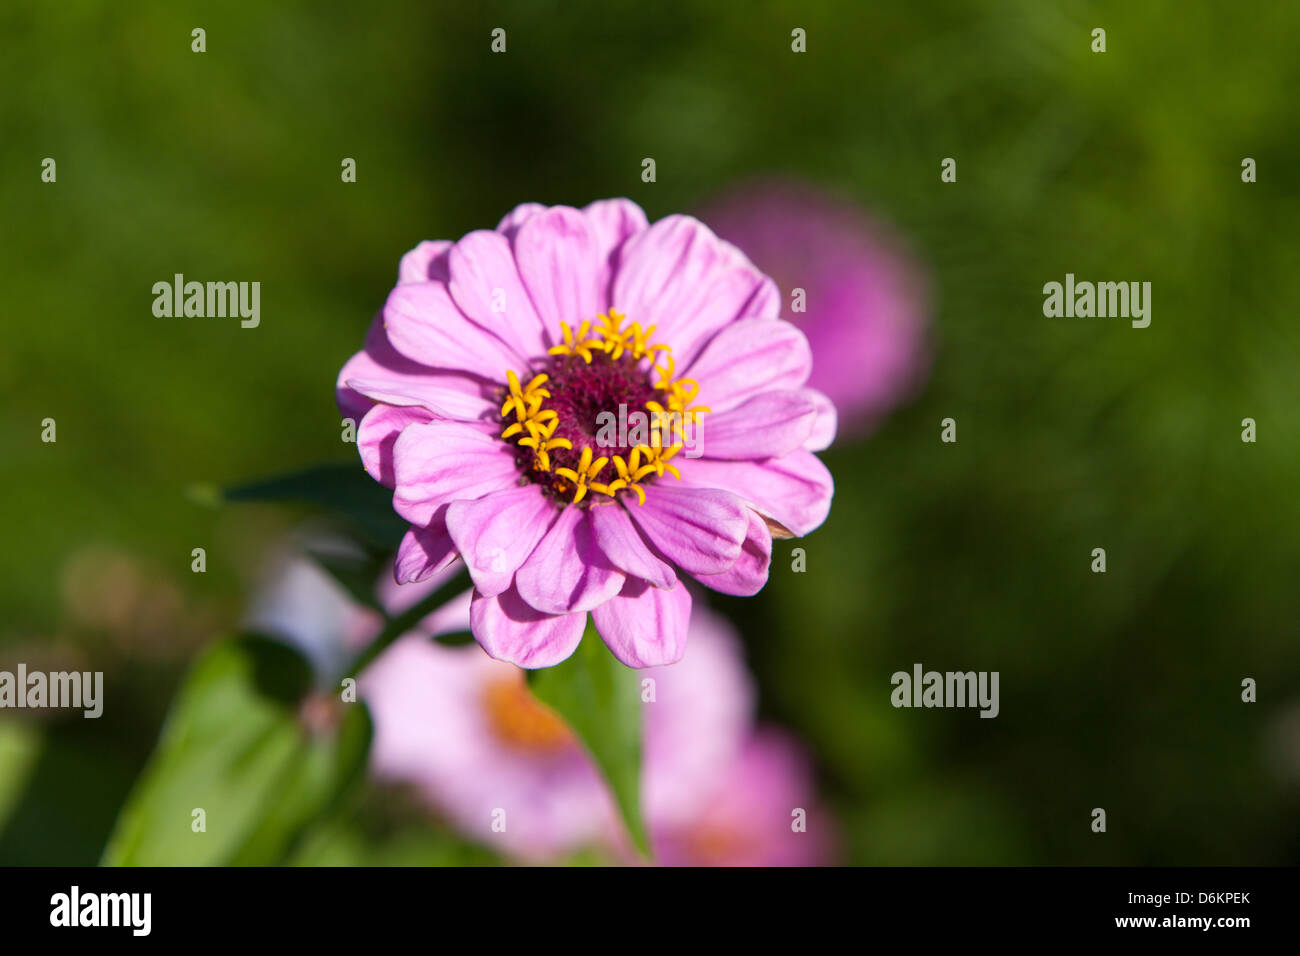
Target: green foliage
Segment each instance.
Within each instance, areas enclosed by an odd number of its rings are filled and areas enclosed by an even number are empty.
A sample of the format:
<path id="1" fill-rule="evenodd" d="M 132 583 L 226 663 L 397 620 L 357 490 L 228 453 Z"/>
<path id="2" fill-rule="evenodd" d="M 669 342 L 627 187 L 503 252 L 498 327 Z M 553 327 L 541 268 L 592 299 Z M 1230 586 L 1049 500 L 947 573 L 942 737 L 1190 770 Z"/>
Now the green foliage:
<path id="1" fill-rule="evenodd" d="M 305 661 L 285 646 L 254 636 L 244 636 L 216 644 L 197 662 L 175 702 L 154 755 L 123 810 L 102 861 L 109 865 L 275 864 L 284 861 L 300 832 L 335 806 L 357 780 L 365 763 L 372 731 L 364 703 L 321 702 L 337 708 L 338 727 L 323 731 L 304 727 L 300 714 L 311 677 Z M 194 811 L 203 810 L 205 832 L 194 832 Z"/>
<path id="2" fill-rule="evenodd" d="M 649 852 L 640 804 L 640 782 L 642 758 L 642 721 L 639 672 L 623 665 L 610 653 L 590 622 L 579 647 L 569 659 L 556 666 L 530 672 L 530 686 L 535 695 L 565 719 L 577 734 L 609 782 L 622 815 L 635 844 L 644 854 Z"/>

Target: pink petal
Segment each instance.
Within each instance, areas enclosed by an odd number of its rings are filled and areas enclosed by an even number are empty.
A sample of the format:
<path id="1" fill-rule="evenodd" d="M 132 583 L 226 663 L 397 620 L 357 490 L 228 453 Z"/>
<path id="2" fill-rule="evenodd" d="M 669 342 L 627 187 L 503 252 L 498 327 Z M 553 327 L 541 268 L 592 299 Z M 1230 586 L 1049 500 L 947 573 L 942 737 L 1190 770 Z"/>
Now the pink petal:
<path id="1" fill-rule="evenodd" d="M 522 225 L 514 239 L 514 252 L 520 275 L 545 326 L 559 331 L 559 322 L 566 321 L 573 327 L 585 319 L 592 319 L 605 310 L 609 277 L 608 264 L 594 228 L 582 213 L 570 207 L 556 206 L 534 216 Z"/>
<path id="2" fill-rule="evenodd" d="M 699 489 L 724 489 L 740 497 L 761 513 L 776 520 L 798 536 L 808 534 L 822 523 L 828 514 L 834 489 L 832 477 L 822 462 L 810 452 L 798 450 L 778 458 L 761 461 L 728 461 L 703 458 L 680 462 L 682 485 Z"/>
<path id="3" fill-rule="evenodd" d="M 340 371 L 336 387 L 338 404 L 344 415 L 358 421 L 373 406 L 373 401 L 358 394 L 345 383 L 352 379 L 402 381 L 422 380 L 433 374 L 433 370 L 398 353 L 389 342 L 381 314 L 374 318 L 368 330 L 362 351 L 352 356 Z"/>
<path id="4" fill-rule="evenodd" d="M 476 379 L 444 373 L 433 372 L 424 380 L 408 381 L 349 379 L 347 385 L 358 394 L 377 402 L 400 407 L 423 407 L 434 417 L 463 421 L 478 421 L 494 417 L 497 413 L 498 403 L 486 396 L 488 386 Z"/>
<path id="5" fill-rule="evenodd" d="M 542 204 L 531 202 L 527 202 L 518 205 L 503 217 L 496 228 L 496 231 L 512 238 L 522 224 L 537 213 L 544 212 L 548 207 Z"/>
<path id="6" fill-rule="evenodd" d="M 399 267 L 398 284 L 431 281 L 447 281 L 447 254 L 454 243 L 446 240 L 431 241 L 425 240 L 401 257 Z"/>
<path id="7" fill-rule="evenodd" d="M 450 281 L 448 287 L 457 306 L 482 329 L 488 330 L 510 346 L 523 359 L 534 359 L 543 356 L 551 340 L 552 331 L 540 317 L 522 279 L 509 238 L 499 232 L 480 230 L 468 234 L 458 242 L 449 254 Z M 523 376 L 524 368 L 515 365 L 510 367 Z M 498 380 L 505 379 L 503 371 L 498 373 Z M 558 326 L 553 333 L 558 337 Z"/>
<path id="8" fill-rule="evenodd" d="M 486 597 L 496 596 L 509 587 L 516 571 L 530 555 L 556 517 L 556 509 L 536 484 L 526 484 L 490 494 L 474 501 L 461 500 L 451 503 L 447 513 L 447 526 L 479 592 Z"/>
<path id="9" fill-rule="evenodd" d="M 394 566 L 394 579 L 399 584 L 408 584 L 422 581 L 448 568 L 456 558 L 453 542 L 442 519 L 438 517 L 427 527 L 412 527 L 404 536 L 399 547 Z"/>
<path id="10" fill-rule="evenodd" d="M 748 516 L 742 501 L 731 493 L 712 489 L 683 487 L 661 479 L 647 490 L 647 499 L 645 505 L 631 505 L 628 510 L 633 520 L 663 555 L 691 574 L 716 574 L 728 570 L 739 557 L 748 526 Z"/>
<path id="11" fill-rule="evenodd" d="M 387 334 L 394 347 L 405 356 L 433 367 L 468 372 L 496 382 L 505 382 L 506 370 L 524 367 L 524 361 L 502 341 L 468 319 L 456 306 L 443 283 L 425 282 L 397 286 L 390 294 L 384 309 L 384 318 Z"/>
<path id="12" fill-rule="evenodd" d="M 397 439 L 393 457 L 396 483 L 393 504 L 399 515 L 418 526 L 427 525 L 439 507 L 458 499 L 472 499 L 513 486 L 519 478 L 512 447 L 497 437 L 495 426 L 436 420 L 423 424 L 408 425 Z"/>
<path id="13" fill-rule="evenodd" d="M 765 277 L 750 299 L 741 310 L 740 314 L 745 317 L 760 318 L 780 318 L 782 307 L 781 292 L 775 281 L 770 278 Z"/>
<path id="14" fill-rule="evenodd" d="M 817 409 L 816 421 L 804 445 L 805 450 L 816 452 L 830 447 L 836 437 L 838 425 L 838 415 L 836 407 L 828 396 L 814 389 L 806 388 L 800 391 L 813 402 Z"/>
<path id="15" fill-rule="evenodd" d="M 751 397 L 767 391 L 797 389 L 804 385 L 811 369 L 811 353 L 805 336 L 794 326 L 782 320 L 746 318 L 732 323 L 711 339 L 684 375 L 700 383 L 699 401 L 717 413 L 734 408 Z"/>
<path id="16" fill-rule="evenodd" d="M 614 567 L 595 542 L 586 511 L 575 506 L 563 508 L 555 522 L 516 574 L 516 586 L 524 601 L 540 611 L 553 614 L 590 610 L 617 594 L 623 585 L 626 576 Z"/>
<path id="17" fill-rule="evenodd" d="M 615 505 L 591 507 L 589 514 L 592 524 L 596 542 L 615 567 L 629 575 L 646 581 L 656 588 L 671 588 L 676 580 L 673 568 L 654 555 L 623 507 Z"/>
<path id="18" fill-rule="evenodd" d="M 524 602 L 514 587 L 494 597 L 486 597 L 476 593 L 471 602 L 471 627 L 476 640 L 491 657 L 529 669 L 553 666 L 568 658 L 577 647 L 585 629 L 587 614 L 583 612 L 555 615 L 539 612 Z"/>
<path id="19" fill-rule="evenodd" d="M 679 370 L 689 364 L 704 340 L 740 316 L 766 278 L 733 246 L 721 240 L 695 218 L 680 215 L 666 217 L 628 239 L 620 253 L 620 267 L 614 279 L 610 304 L 644 326 L 657 325 L 655 341 L 671 346 Z"/>
<path id="20" fill-rule="evenodd" d="M 389 488 L 394 488 L 396 480 L 393 459 L 393 450 L 398 437 L 406 425 L 429 422 L 432 417 L 428 411 L 419 407 L 405 407 L 399 408 L 386 405 L 377 405 L 368 412 L 361 421 L 357 431 L 357 445 L 365 470 L 375 479 Z"/>
<path id="21" fill-rule="evenodd" d="M 772 539 L 771 533 L 764 519 L 756 512 L 750 510 L 748 532 L 742 548 L 741 556 L 729 570 L 715 575 L 703 575 L 696 578 L 700 583 L 718 592 L 738 596 L 751 596 L 758 593 L 767 583 L 771 561 Z"/>
<path id="22" fill-rule="evenodd" d="M 744 459 L 773 457 L 801 447 L 807 440 L 817 419 L 818 408 L 811 398 L 798 391 L 773 391 L 757 394 L 731 410 L 704 415 L 699 419 L 697 440 L 699 449 L 709 458 Z"/>
<path id="23" fill-rule="evenodd" d="M 648 228 L 648 222 L 644 212 L 638 204 L 626 198 L 593 201 L 582 210 L 588 221 L 594 228 L 606 262 L 613 269 L 617 268 L 621 257 L 621 247 L 628 238 Z"/>
<path id="24" fill-rule="evenodd" d="M 678 581 L 675 587 L 667 590 L 652 587 L 642 580 L 629 579 L 620 594 L 592 610 L 592 620 L 598 632 L 615 657 L 627 666 L 639 668 L 672 664 L 681 658 L 685 650 L 691 611 L 691 597 L 684 583 Z"/>

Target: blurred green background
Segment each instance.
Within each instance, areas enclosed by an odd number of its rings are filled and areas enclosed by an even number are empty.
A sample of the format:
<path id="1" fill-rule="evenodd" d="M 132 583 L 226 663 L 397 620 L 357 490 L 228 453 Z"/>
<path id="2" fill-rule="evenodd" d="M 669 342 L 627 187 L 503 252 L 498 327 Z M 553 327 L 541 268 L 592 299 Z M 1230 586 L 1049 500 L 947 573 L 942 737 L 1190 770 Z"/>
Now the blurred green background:
<path id="1" fill-rule="evenodd" d="M 857 200 L 900 229 L 933 277 L 936 360 L 927 390 L 866 441 L 827 454 L 838 489 L 830 521 L 806 541 L 808 573 L 789 574 L 789 542 L 778 544 L 770 587 L 753 600 L 717 602 L 743 626 L 766 715 L 796 730 L 815 754 L 849 863 L 1300 863 L 1300 572 L 1297 174 L 1300 5 L 1108 2 L 644 3 L 135 3 L 18 1 L 0 7 L 0 252 L 6 297 L 0 355 L 0 668 L 78 666 L 108 673 L 104 718 L 0 713 L 0 863 L 94 863 L 186 665 L 205 642 L 234 628 L 267 550 L 295 517 L 271 506 L 209 509 L 186 494 L 196 482 L 224 485 L 355 455 L 340 439 L 332 382 L 393 283 L 399 256 L 418 241 L 490 226 L 519 201 L 576 203 L 626 194 L 656 220 L 756 174 L 795 175 Z M 372 793 L 307 858 L 333 862 L 437 862 L 483 858 Z M 913 665 L 1001 671 L 1001 715 L 891 708 L 889 676 Z M 262 282 L 261 328 L 243 331 L 236 320 L 154 318 L 151 286 L 174 275 Z M 1152 282 L 1153 324 L 1044 318 L 1041 287 L 1064 276 Z M 508 54 L 489 53 L 490 30 L 508 30 Z M 939 442 L 940 419 L 957 419 L 959 443 Z M 940 159 L 958 159 L 958 183 L 940 183 Z M 1092 548 L 1107 548 L 1108 573 L 1089 573 Z M 1240 702 L 1243 677 L 1259 681 L 1259 703 Z M 1107 808 L 1108 833 L 1091 833 L 1091 808 Z M 193 547 L 207 548 L 207 574 L 189 572 Z M 357 159 L 358 182 L 340 183 L 341 158 Z M 57 185 L 40 182 L 42 158 L 57 159 Z M 1108 30 L 1108 52 L 1089 52 L 1094 26 Z M 790 53 L 794 26 L 807 29 L 808 53 Z M 1239 180 L 1245 156 L 1258 160 L 1258 183 Z M 40 442 L 43 418 L 57 419 L 58 443 Z M 207 30 L 207 53 L 190 52 L 192 28 Z M 1239 440 L 1246 416 L 1258 421 L 1258 443 Z M 640 181 L 645 156 L 657 159 L 657 183 Z"/>

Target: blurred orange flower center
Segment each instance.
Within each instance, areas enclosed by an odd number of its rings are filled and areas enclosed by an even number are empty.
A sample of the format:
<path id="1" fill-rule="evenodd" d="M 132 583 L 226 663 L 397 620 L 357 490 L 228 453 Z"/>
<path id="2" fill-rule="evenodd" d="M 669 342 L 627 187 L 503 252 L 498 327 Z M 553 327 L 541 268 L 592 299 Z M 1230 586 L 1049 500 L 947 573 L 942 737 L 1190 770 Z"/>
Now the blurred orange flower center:
<path id="1" fill-rule="evenodd" d="M 491 729 L 500 741 L 515 749 L 533 753 L 551 753 L 566 748 L 573 740 L 572 733 L 562 719 L 530 693 L 521 674 L 494 680 L 485 687 L 483 701 Z"/>

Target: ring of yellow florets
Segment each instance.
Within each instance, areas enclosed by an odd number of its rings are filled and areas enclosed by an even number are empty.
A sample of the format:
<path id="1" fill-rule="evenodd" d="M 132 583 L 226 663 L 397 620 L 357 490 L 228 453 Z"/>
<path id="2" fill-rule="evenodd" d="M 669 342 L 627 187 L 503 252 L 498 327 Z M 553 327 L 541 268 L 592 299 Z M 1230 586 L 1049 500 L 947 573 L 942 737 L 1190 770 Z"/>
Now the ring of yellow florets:
<path id="1" fill-rule="evenodd" d="M 656 327 L 644 329 L 636 321 L 624 327 L 625 316 L 612 309 L 594 322 L 585 319 L 576 329 L 561 321 L 562 343 L 549 349 L 547 371 L 534 374 L 524 384 L 514 370 L 507 371 L 508 388 L 503 393 L 501 438 L 515 443 L 520 453 L 518 460 L 525 479 L 537 483 L 560 503 L 613 499 L 621 492 L 631 492 L 641 504 L 645 499 L 644 485 L 667 473 L 680 480 L 680 473 L 670 460 L 685 447 L 688 425 L 694 425 L 710 408 L 694 404 L 700 388 L 694 380 L 676 377 L 670 346 L 650 342 Z M 647 422 L 644 442 L 597 445 L 595 419 L 599 413 L 619 414 L 619 405 L 640 410 Z"/>

